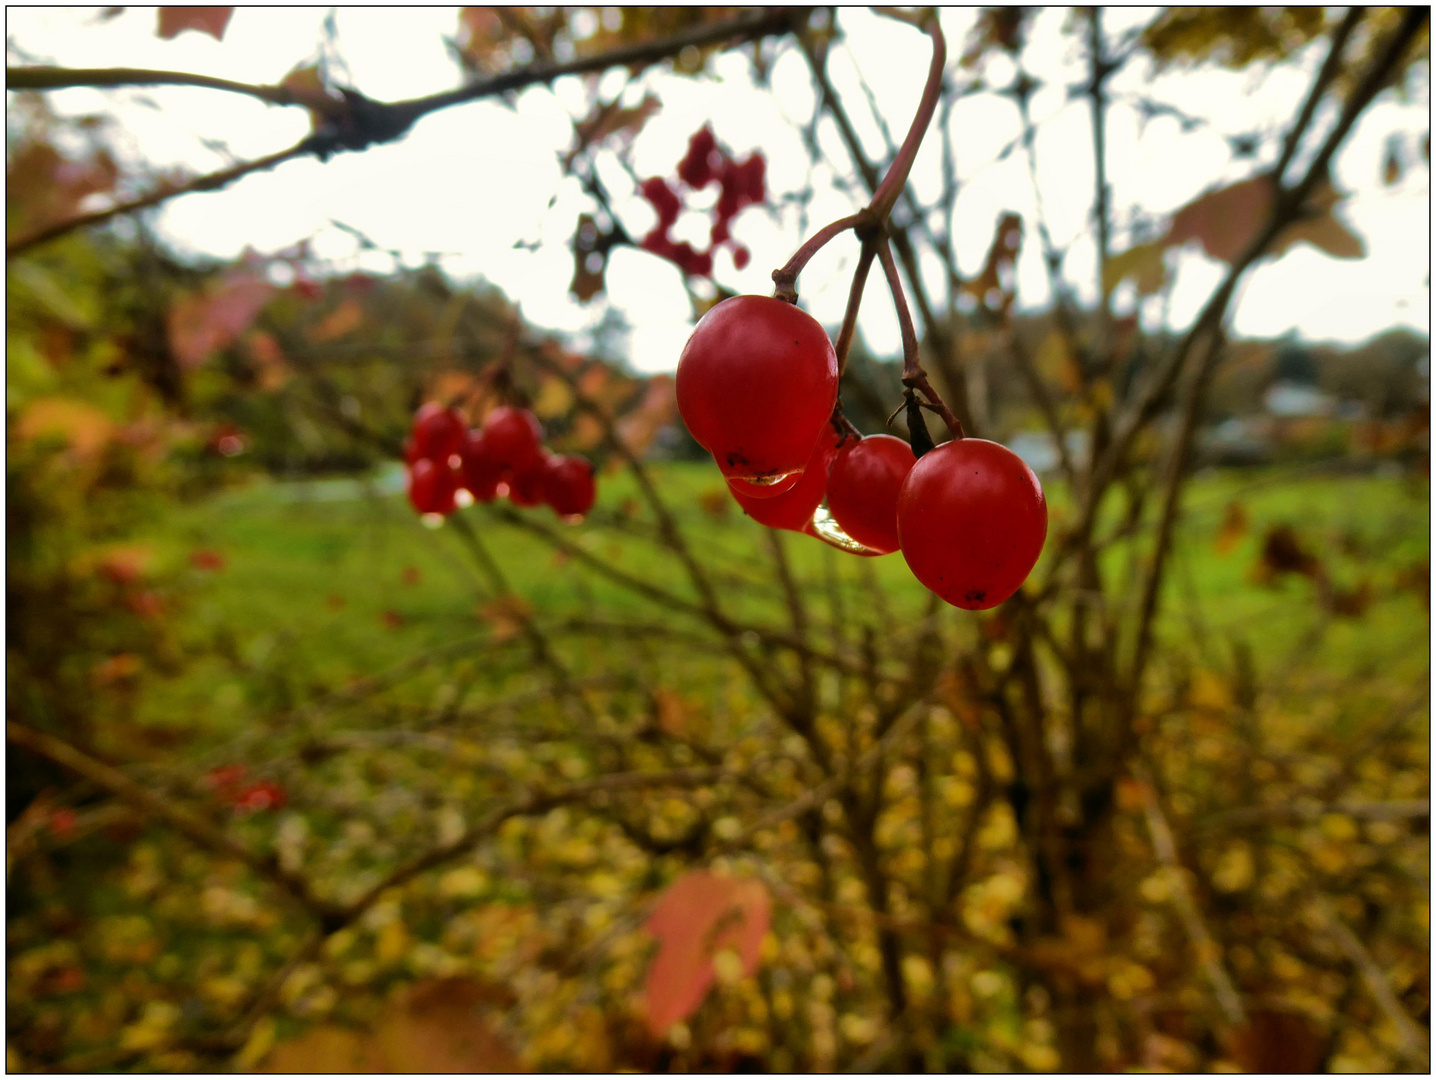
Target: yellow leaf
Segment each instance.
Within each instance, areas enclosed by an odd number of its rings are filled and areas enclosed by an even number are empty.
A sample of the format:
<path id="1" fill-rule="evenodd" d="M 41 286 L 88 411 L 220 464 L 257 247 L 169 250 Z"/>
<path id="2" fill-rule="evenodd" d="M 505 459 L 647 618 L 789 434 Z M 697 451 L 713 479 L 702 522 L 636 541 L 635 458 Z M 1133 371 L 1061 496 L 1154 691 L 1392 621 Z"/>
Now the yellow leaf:
<path id="1" fill-rule="evenodd" d="M 92 456 L 110 440 L 115 428 L 109 417 L 95 407 L 80 401 L 62 398 L 46 398 L 34 402 L 26 409 L 14 427 L 14 433 L 22 439 L 31 440 L 49 436 L 61 436 L 78 457 L 84 458 Z"/>
<path id="2" fill-rule="evenodd" d="M 549 419 L 564 415 L 573 405 L 573 394 L 564 381 L 557 377 L 552 376 L 545 379 L 540 385 L 538 393 L 532 402 L 532 411 L 541 418 Z"/>
<path id="3" fill-rule="evenodd" d="M 1149 296 L 1160 292 L 1167 280 L 1167 269 L 1164 256 L 1167 245 L 1159 240 L 1135 246 L 1126 251 L 1109 257 L 1104 269 L 1104 288 L 1109 294 L 1125 279 L 1133 277 L 1139 296 Z"/>

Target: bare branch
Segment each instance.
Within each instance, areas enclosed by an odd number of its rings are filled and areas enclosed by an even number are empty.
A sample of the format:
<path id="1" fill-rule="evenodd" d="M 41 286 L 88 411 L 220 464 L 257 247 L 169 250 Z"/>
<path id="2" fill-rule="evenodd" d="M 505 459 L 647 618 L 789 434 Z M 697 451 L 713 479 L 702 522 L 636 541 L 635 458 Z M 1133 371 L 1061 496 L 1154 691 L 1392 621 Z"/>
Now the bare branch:
<path id="1" fill-rule="evenodd" d="M 220 189 L 249 174 L 270 169 L 286 161 L 314 151 L 317 144 L 315 136 L 310 136 L 286 150 L 202 176 L 179 185 L 162 185 L 145 195 L 103 210 L 67 219 L 39 229 L 16 240 L 7 242 L 6 255 L 8 259 L 76 230 L 98 225 L 118 217 L 136 213 L 182 195 Z"/>

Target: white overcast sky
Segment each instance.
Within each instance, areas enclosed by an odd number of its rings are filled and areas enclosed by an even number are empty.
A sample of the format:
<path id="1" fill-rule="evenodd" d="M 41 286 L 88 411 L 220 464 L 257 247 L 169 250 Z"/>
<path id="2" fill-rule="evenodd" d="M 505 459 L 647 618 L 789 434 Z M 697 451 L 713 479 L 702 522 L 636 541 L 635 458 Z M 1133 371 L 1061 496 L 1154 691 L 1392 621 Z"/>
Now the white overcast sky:
<path id="1" fill-rule="evenodd" d="M 691 309 L 675 267 L 643 252 L 617 248 L 609 265 L 607 298 L 582 306 L 568 295 L 574 222 L 589 204 L 576 181 L 563 179 L 558 162 L 590 100 L 581 79 L 520 92 L 512 106 L 483 101 L 430 114 L 399 142 L 321 162 L 297 159 L 217 193 L 190 195 L 166 205 L 157 227 L 179 250 L 233 257 L 246 247 L 270 252 L 311 236 L 316 253 L 337 268 L 391 269 L 389 257 L 363 252 L 331 219 L 353 225 L 415 266 L 437 251 L 447 272 L 498 284 L 536 326 L 583 335 L 611 303 L 629 323 L 628 358 L 640 371 L 672 370 L 691 327 Z M 1338 189 L 1352 193 L 1337 213 L 1367 244 L 1367 259 L 1339 262 L 1304 244 L 1249 273 L 1232 318 L 1236 334 L 1354 342 L 1398 324 L 1429 332 L 1430 171 L 1417 146 L 1429 123 L 1429 77 L 1405 105 L 1383 95 L 1349 136 L 1333 168 Z M 1321 44 L 1284 65 L 1162 75 L 1131 65 L 1112 81 L 1108 167 L 1119 226 L 1135 210 L 1160 218 L 1209 188 L 1253 174 L 1254 162 L 1233 160 L 1225 135 L 1280 132 L 1295 114 L 1323 54 Z M 631 146 L 637 175 L 671 175 L 690 134 L 707 120 L 737 155 L 763 150 L 771 196 L 816 184 L 808 231 L 857 207 L 831 179 L 852 169 L 830 120 L 818 129 L 826 160 L 813 173 L 797 127 L 811 117 L 815 99 L 806 63 L 788 47 L 771 71 L 771 92 L 755 85 L 743 55 L 721 56 L 702 80 L 650 72 L 626 91 L 634 101 L 650 88 L 663 104 Z M 155 36 L 155 8 L 131 8 L 103 24 L 93 8 L 9 8 L 9 61 L 192 70 L 248 82 L 275 82 L 317 53 L 327 8 L 238 8 L 222 43 L 192 31 L 166 42 Z M 121 152 L 156 165 L 210 171 L 229 162 L 201 140 L 219 139 L 241 160 L 282 149 L 307 133 L 307 115 L 236 95 L 195 88 L 159 87 L 140 90 L 55 92 L 50 102 L 62 114 L 110 112 L 124 131 Z M 1093 192 L 1090 117 L 1084 100 L 1067 101 L 1066 86 L 1082 80 L 1086 59 L 1074 38 L 1060 34 L 1065 9 L 1042 12 L 1029 39 L 1028 66 L 1048 84 L 1034 96 L 1038 180 L 1053 239 L 1067 251 L 1064 270 L 1086 302 L 1095 298 L 1095 246 L 1086 232 Z M 1037 309 L 1050 300 L 1033 222 L 1036 204 L 1022 152 L 994 159 L 1019 130 L 1016 108 L 1008 99 L 978 94 L 959 100 L 951 117 L 960 186 L 953 232 L 963 273 L 979 271 L 1000 214 L 1015 210 L 1029 223 L 1018 273 L 1019 306 Z M 456 8 L 340 8 L 337 43 L 352 85 L 376 100 L 407 98 L 453 88 L 461 77 L 442 40 L 457 29 Z M 931 54 L 919 32 L 858 8 L 839 15 L 845 46 L 834 51 L 831 74 L 874 158 L 883 145 L 852 72 L 864 73 L 896 137 L 907 128 Z M 754 255 L 744 272 L 720 255 L 715 278 L 737 292 L 770 292 L 770 274 L 803 239 L 798 214 L 789 204 L 781 210 L 748 209 L 734 221 L 734 234 Z M 803 305 L 828 326 L 840 321 L 857 244 L 849 235 L 831 243 L 799 280 Z M 1187 326 L 1221 276 L 1223 267 L 1190 250 L 1181 254 L 1167 318 L 1173 326 Z M 872 281 L 860 326 L 874 352 L 897 356 L 901 349 L 891 301 Z M 1212 121 L 1187 134 L 1169 117 L 1149 121 L 1139 139 L 1138 114 L 1121 99 L 1141 92 Z M 654 218 L 615 163 L 603 170 L 630 234 L 646 233 Z M 930 202 L 940 191 L 939 138 L 931 132 L 911 177 L 919 198 Z M 959 56 L 976 11 L 953 8 L 942 13 L 951 57 Z M 1408 169 L 1393 187 L 1379 182 L 1387 139 L 1401 137 Z M 1106 17 L 1109 35 L 1147 20 L 1152 10 L 1112 9 Z M 693 213 L 674 232 L 706 247 L 707 219 Z M 1000 56 L 985 73 L 996 86 L 1010 77 Z M 938 297 L 944 280 L 935 261 L 924 271 Z M 624 74 L 610 71 L 601 88 L 607 94 L 624 85 Z M 1144 326 L 1159 325 L 1155 300 L 1142 309 Z M 1118 227 L 1114 249 L 1130 242 Z"/>

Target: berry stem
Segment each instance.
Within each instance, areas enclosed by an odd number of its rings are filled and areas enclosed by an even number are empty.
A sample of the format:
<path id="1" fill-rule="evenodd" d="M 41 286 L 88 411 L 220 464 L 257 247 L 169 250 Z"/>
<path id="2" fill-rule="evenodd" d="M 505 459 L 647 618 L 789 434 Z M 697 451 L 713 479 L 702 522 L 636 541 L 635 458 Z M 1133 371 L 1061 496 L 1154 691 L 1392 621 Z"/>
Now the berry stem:
<path id="1" fill-rule="evenodd" d="M 773 271 L 772 278 L 775 283 L 775 298 L 791 303 L 796 303 L 798 295 L 795 288 L 796 279 L 801 271 L 814 254 L 835 237 L 848 229 L 856 227 L 865 217 L 861 212 L 834 221 L 817 232 L 802 245 L 782 268 Z"/>
<path id="2" fill-rule="evenodd" d="M 955 440 L 965 437 L 961 423 L 933 388 L 920 362 L 917 334 L 888 241 L 884 238 L 875 243 L 876 252 L 892 293 L 902 336 L 904 359 L 903 381 L 904 385 L 919 392 L 943 420 Z"/>
<path id="3" fill-rule="evenodd" d="M 923 17 L 923 28 L 933 40 L 933 51 L 928 77 L 917 111 L 905 139 L 869 205 L 872 212 L 881 220 L 885 221 L 894 206 L 906 180 L 941 96 L 942 80 L 946 59 L 946 44 L 935 11 L 929 10 Z"/>
<path id="4" fill-rule="evenodd" d="M 864 244 L 853 278 L 842 324 L 835 348 L 840 379 L 845 371 L 847 356 L 855 333 L 857 316 L 869 271 L 876 253 L 870 245 Z"/>

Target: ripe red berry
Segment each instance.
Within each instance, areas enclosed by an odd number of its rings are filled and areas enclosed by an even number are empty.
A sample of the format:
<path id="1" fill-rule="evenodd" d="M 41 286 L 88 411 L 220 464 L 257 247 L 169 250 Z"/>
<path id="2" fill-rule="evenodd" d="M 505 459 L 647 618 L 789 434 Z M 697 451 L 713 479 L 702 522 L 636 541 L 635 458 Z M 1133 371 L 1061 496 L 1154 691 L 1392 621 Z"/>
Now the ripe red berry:
<path id="1" fill-rule="evenodd" d="M 750 260 L 750 251 L 745 247 L 740 245 L 733 248 L 733 260 L 735 268 L 739 270 L 745 269 Z"/>
<path id="2" fill-rule="evenodd" d="M 827 487 L 830 467 L 844 438 L 831 424 L 827 424 L 814 447 L 802 473 L 793 487 L 773 498 L 754 498 L 744 494 L 733 480 L 729 482 L 730 491 L 748 516 L 769 527 L 804 532 L 811 523 L 814 512 L 823 501 Z"/>
<path id="3" fill-rule="evenodd" d="M 467 427 L 461 413 L 430 401 L 421 406 L 415 415 L 411 431 L 410 440 L 406 447 L 406 460 L 411 464 L 421 458 L 428 458 L 438 462 L 446 462 L 450 456 L 460 452 Z"/>
<path id="4" fill-rule="evenodd" d="M 463 485 L 477 502 L 485 503 L 492 502 L 497 496 L 499 487 L 503 483 L 507 471 L 503 465 L 494 459 L 488 448 L 484 433 L 481 429 L 473 429 L 468 432 L 461 452 Z"/>
<path id="5" fill-rule="evenodd" d="M 829 473 L 827 499 L 830 512 L 841 528 L 854 540 L 877 553 L 886 554 L 898 550 L 897 505 L 899 490 L 916 460 L 906 441 L 890 435 L 881 434 L 865 437 L 846 446 L 836 457 Z"/>
<path id="6" fill-rule="evenodd" d="M 265 780 L 257 782 L 237 793 L 233 799 L 233 806 L 237 813 L 245 814 L 281 808 L 287 804 L 287 791 L 277 783 Z"/>
<path id="7" fill-rule="evenodd" d="M 749 295 L 730 298 L 713 307 L 699 322 L 682 353 L 676 375 L 676 396 L 680 414 L 696 441 L 712 453 L 725 477 L 770 484 L 803 469 L 836 403 L 838 377 L 837 360 L 830 340 L 818 322 L 795 306 L 774 298 Z"/>
<path id="8" fill-rule="evenodd" d="M 991 608 L 1008 599 L 1022 585 L 1041 553 L 1047 530 L 1047 508 L 1038 478 L 1022 459 L 1002 445 L 968 437 L 946 443 L 925 454 L 910 471 L 898 497 L 897 520 L 903 555 L 917 579 L 950 604 L 973 611 Z"/>
<path id="9" fill-rule="evenodd" d="M 549 461 L 546 455 L 522 471 L 515 471 L 509 481 L 508 497 L 515 506 L 530 507 L 539 505 L 545 501 Z"/>
<path id="10" fill-rule="evenodd" d="M 537 419 L 530 410 L 509 406 L 499 406 L 490 412 L 483 425 L 484 442 L 491 458 L 517 474 L 543 462 L 542 430 Z"/>
<path id="11" fill-rule="evenodd" d="M 440 463 L 428 458 L 421 458 L 409 466 L 408 485 L 408 498 L 417 513 L 448 515 L 456 509 L 456 497 L 460 484 L 460 474 L 446 462 Z"/>
<path id="12" fill-rule="evenodd" d="M 544 490 L 545 502 L 562 518 L 569 520 L 581 519 L 591 508 L 596 498 L 596 491 L 593 466 L 584 458 L 572 455 L 549 457 L 544 480 Z"/>

